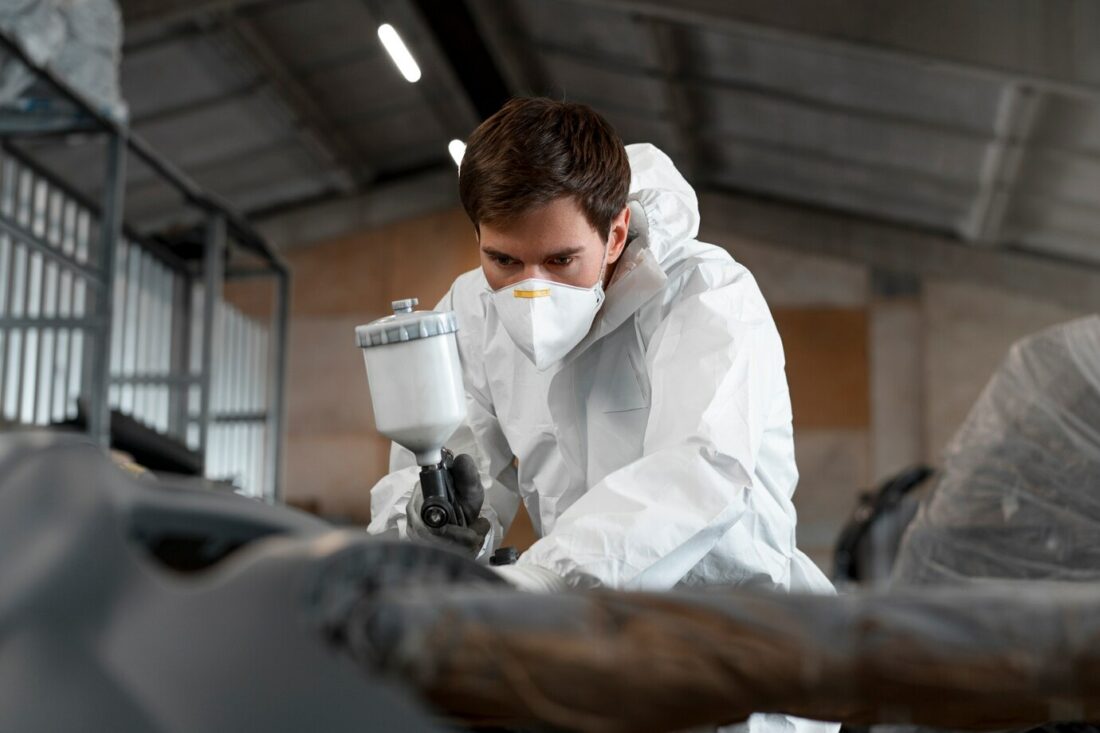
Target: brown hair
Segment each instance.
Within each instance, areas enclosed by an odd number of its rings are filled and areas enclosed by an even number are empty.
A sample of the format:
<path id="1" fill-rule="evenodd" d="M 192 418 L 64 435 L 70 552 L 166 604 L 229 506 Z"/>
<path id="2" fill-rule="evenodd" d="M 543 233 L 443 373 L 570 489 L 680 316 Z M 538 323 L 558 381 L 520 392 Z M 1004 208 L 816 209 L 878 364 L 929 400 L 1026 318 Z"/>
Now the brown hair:
<path id="1" fill-rule="evenodd" d="M 506 224 L 514 218 L 563 196 L 573 197 L 594 229 L 607 237 L 612 221 L 626 205 L 630 179 L 629 163 L 623 143 L 611 125 L 588 105 L 538 98 L 513 98 L 479 126 L 470 137 L 460 166 L 459 191 L 462 204 L 476 228 L 482 223 Z"/>

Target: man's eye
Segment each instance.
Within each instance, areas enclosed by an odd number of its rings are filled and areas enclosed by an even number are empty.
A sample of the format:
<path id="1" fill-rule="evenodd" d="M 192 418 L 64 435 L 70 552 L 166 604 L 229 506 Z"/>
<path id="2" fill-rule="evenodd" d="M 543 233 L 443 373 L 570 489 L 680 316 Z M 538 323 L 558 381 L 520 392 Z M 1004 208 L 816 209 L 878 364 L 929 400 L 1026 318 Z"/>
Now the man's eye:
<path id="1" fill-rule="evenodd" d="M 495 263 L 501 266 L 508 266 L 516 262 L 511 258 L 503 256 L 495 255 L 491 257 Z"/>
<path id="2" fill-rule="evenodd" d="M 550 264 L 558 266 L 566 266 L 572 263 L 574 258 L 570 256 L 566 257 L 553 258 L 550 262 Z"/>

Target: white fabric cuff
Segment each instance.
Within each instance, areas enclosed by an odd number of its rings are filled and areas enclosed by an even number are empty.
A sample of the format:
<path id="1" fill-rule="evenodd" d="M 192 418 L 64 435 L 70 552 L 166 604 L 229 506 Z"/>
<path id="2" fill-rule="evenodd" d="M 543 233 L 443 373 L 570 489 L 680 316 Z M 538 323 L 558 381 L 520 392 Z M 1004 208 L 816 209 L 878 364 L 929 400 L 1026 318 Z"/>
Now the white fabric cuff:
<path id="1" fill-rule="evenodd" d="M 495 572 L 516 588 L 523 591 L 535 593 L 556 593 L 566 590 L 567 586 L 563 578 L 553 571 L 541 567 L 530 565 L 506 565 L 491 567 Z"/>
<path id="2" fill-rule="evenodd" d="M 491 526 L 483 541 L 482 545 L 475 556 L 475 561 L 482 564 L 488 564 L 489 560 L 493 553 L 494 549 L 495 537 L 496 532 L 491 521 Z M 486 517 L 483 512 L 481 517 Z"/>

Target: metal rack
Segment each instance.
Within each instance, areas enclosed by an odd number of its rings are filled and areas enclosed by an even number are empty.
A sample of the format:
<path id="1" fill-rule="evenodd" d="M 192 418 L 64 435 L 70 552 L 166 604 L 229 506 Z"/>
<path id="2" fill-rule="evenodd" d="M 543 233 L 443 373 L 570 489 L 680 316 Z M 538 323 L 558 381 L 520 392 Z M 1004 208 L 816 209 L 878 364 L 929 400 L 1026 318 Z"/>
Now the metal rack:
<path id="1" fill-rule="evenodd" d="M 276 501 L 281 497 L 289 280 L 289 272 L 281 259 L 243 218 L 162 158 L 128 128 L 97 110 L 50 70 L 35 66 L 16 40 L 0 30 L 0 50 L 21 61 L 70 112 L 62 119 L 42 115 L 4 116 L 0 121 L 0 419 L 10 424 L 77 424 L 104 446 L 119 444 L 121 434 L 142 434 L 173 467 L 233 482 L 242 492 Z M 140 161 L 200 215 L 203 235 L 198 256 L 133 229 L 122 221 L 127 156 Z M 41 166 L 14 144 L 17 138 L 75 132 L 106 139 L 102 195 L 95 202 Z M 227 279 L 263 277 L 274 284 L 268 323 L 238 310 L 222 298 Z"/>

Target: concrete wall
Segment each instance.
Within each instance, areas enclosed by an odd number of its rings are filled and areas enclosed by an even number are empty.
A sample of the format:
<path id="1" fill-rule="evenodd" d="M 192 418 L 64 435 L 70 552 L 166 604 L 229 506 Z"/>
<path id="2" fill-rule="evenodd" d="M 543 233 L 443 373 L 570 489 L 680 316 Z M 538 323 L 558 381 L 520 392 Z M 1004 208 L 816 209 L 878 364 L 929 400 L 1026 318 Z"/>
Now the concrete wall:
<path id="1" fill-rule="evenodd" d="M 925 455 L 930 460 L 936 460 L 945 443 L 949 440 L 1012 343 L 1020 337 L 1054 324 L 1082 316 L 1086 313 L 992 289 L 954 282 L 933 281 L 925 283 L 922 310 L 925 353 L 923 378 L 926 390 L 924 432 Z"/>
<path id="2" fill-rule="evenodd" d="M 785 344 L 795 417 L 796 447 L 802 477 L 795 502 L 800 514 L 799 543 L 826 567 L 837 532 L 850 513 L 860 490 L 917 461 L 934 462 L 1013 340 L 1079 313 L 996 290 L 958 282 L 931 280 L 900 285 L 860 265 L 795 253 L 731 236 L 718 241 L 753 272 L 772 307 Z M 427 306 L 441 296 L 456 275 L 478 265 L 472 229 L 460 209 L 448 210 L 285 252 L 294 272 L 287 442 L 287 496 L 291 502 L 363 523 L 369 516 L 369 487 L 385 472 L 387 448 L 372 430 L 364 370 L 353 340 L 353 327 L 385 313 L 391 299 L 417 294 Z M 529 541 L 529 530 L 521 525 L 511 540 L 521 545 Z M 237 288 L 234 298 L 243 303 L 251 297 L 246 285 Z"/>

